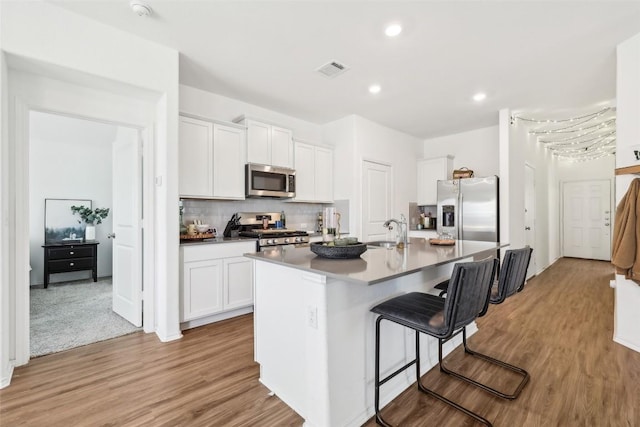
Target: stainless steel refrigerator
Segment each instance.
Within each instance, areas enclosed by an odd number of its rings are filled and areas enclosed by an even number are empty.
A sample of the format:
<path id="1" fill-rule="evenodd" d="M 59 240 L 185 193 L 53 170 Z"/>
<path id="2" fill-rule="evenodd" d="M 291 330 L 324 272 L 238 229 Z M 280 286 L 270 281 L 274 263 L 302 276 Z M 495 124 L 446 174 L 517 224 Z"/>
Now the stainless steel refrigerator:
<path id="1" fill-rule="evenodd" d="M 499 180 L 497 176 L 490 176 L 481 178 L 469 178 L 450 180 L 441 180 L 437 182 L 437 232 L 442 233 L 450 233 L 455 239 L 499 242 Z"/>

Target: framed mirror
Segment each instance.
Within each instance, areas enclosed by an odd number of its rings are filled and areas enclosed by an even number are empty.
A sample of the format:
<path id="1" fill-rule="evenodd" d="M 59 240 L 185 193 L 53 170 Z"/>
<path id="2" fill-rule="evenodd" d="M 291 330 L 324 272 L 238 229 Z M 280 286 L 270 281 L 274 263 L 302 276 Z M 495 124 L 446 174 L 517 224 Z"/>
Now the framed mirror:
<path id="1" fill-rule="evenodd" d="M 86 206 L 92 209 L 92 200 L 74 199 L 45 199 L 45 243 L 70 243 L 83 241 L 85 225 L 78 215 L 73 214 L 71 210 L 71 206 Z"/>

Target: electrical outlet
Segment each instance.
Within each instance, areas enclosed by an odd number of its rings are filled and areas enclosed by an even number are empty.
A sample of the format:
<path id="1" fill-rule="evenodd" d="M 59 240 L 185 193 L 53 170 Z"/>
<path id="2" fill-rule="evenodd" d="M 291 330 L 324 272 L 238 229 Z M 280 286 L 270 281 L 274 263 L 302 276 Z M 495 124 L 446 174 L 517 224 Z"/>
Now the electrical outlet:
<path id="1" fill-rule="evenodd" d="M 317 320 L 317 307 L 308 306 L 308 326 L 313 327 L 311 328 L 317 329 L 318 325 Z"/>

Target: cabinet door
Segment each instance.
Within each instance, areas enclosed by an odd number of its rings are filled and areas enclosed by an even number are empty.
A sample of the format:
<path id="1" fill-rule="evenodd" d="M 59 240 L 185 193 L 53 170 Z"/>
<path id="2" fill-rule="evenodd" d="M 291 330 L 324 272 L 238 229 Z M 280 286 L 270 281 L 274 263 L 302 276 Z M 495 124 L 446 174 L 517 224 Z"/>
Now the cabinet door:
<path id="1" fill-rule="evenodd" d="M 296 181 L 296 195 L 295 200 L 300 201 L 315 201 L 315 168 L 314 161 L 315 157 L 314 152 L 314 147 L 308 144 L 295 142 L 295 159 Z"/>
<path id="2" fill-rule="evenodd" d="M 202 261 L 185 262 L 183 265 L 182 296 L 182 310 L 180 322 L 182 322 L 217 313 L 223 310 L 223 260 L 206 260 Z"/>
<path id="3" fill-rule="evenodd" d="M 213 192 L 213 123 L 185 117 L 180 117 L 179 124 L 179 194 L 182 196 L 194 196 L 196 197 L 211 196 Z"/>
<path id="4" fill-rule="evenodd" d="M 333 202 L 333 150 L 321 147 L 315 147 L 315 160 L 314 164 L 315 174 L 315 200 L 319 202 Z"/>
<path id="5" fill-rule="evenodd" d="M 293 146 L 292 131 L 274 126 L 273 125 L 271 136 L 271 165 L 290 168 L 293 168 Z"/>
<path id="6" fill-rule="evenodd" d="M 247 124 L 247 161 L 250 163 L 254 163 L 270 165 L 271 163 L 271 126 L 260 122 L 249 121 Z"/>
<path id="7" fill-rule="evenodd" d="M 253 305 L 253 265 L 251 260 L 245 257 L 234 257 L 224 259 L 224 310 Z"/>
<path id="8" fill-rule="evenodd" d="M 417 204 L 421 206 L 428 205 L 437 205 L 437 181 L 442 180 L 451 179 L 450 174 L 453 160 L 449 157 L 440 157 L 438 158 L 426 159 L 418 161 L 418 168 L 417 175 L 418 179 L 417 188 Z"/>
<path id="9" fill-rule="evenodd" d="M 242 129 L 217 124 L 213 125 L 213 162 L 214 166 L 213 193 L 214 197 L 230 199 L 244 199 L 245 194 L 244 179 L 245 147 L 244 132 Z"/>

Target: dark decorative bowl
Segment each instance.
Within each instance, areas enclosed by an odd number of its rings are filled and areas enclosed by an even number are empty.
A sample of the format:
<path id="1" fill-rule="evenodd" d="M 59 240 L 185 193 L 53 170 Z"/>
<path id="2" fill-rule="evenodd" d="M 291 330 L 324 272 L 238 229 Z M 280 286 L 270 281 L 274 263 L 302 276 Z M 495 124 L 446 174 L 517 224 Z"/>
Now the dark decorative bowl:
<path id="1" fill-rule="evenodd" d="M 357 258 L 367 250 L 367 245 L 360 242 L 343 246 L 326 246 L 321 242 L 310 243 L 310 248 L 312 252 L 321 257 L 332 259 L 348 259 Z"/>

